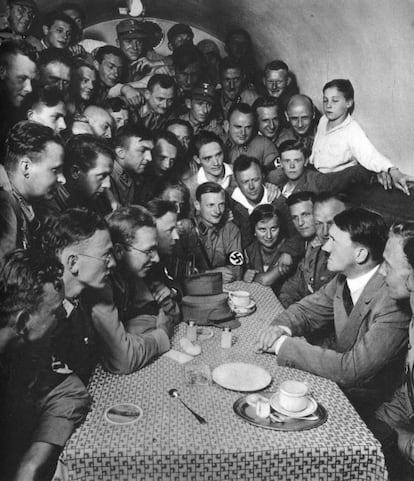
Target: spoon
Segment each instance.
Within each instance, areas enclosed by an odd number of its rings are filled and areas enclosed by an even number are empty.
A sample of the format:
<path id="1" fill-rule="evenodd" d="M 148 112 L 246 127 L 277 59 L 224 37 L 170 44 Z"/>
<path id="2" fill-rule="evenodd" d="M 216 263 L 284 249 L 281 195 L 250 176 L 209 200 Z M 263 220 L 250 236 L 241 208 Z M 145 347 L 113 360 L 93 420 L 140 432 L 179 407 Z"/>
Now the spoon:
<path id="1" fill-rule="evenodd" d="M 201 424 L 206 424 L 207 422 L 204 418 L 191 409 L 180 397 L 180 395 L 176 389 L 170 389 L 168 392 L 168 393 L 172 398 L 176 398 L 193 414 L 199 422 Z"/>

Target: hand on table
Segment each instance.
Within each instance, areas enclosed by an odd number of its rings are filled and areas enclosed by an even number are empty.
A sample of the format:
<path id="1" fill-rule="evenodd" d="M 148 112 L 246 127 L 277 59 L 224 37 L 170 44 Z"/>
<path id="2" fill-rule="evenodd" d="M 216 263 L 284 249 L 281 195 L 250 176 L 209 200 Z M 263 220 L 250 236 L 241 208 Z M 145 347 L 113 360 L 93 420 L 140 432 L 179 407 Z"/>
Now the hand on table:
<path id="1" fill-rule="evenodd" d="M 275 326 L 271 325 L 261 330 L 259 333 L 258 339 L 255 346 L 255 350 L 260 353 L 267 352 L 271 352 L 272 349 L 276 341 L 283 335 L 287 335 L 287 332 L 279 326 Z"/>

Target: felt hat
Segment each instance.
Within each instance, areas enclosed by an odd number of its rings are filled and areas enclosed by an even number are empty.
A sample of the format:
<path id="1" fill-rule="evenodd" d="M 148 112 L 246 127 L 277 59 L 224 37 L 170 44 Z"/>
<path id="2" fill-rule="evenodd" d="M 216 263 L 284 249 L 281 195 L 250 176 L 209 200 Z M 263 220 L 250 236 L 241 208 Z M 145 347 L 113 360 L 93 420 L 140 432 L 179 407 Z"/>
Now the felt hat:
<path id="1" fill-rule="evenodd" d="M 234 318 L 234 316 L 228 304 L 228 297 L 227 293 L 221 293 L 221 294 L 206 296 L 184 296 L 181 303 L 183 318 L 186 321 L 193 321 L 198 325 L 211 325 L 224 328 L 224 327 L 235 328 L 240 326 L 240 322 Z"/>
<path id="2" fill-rule="evenodd" d="M 205 296 L 221 294 L 223 291 L 222 274 L 219 272 L 213 272 L 209 273 L 198 274 L 185 278 L 183 282 L 184 284 L 184 294 L 188 296 Z"/>
<path id="3" fill-rule="evenodd" d="M 134 19 L 124 19 L 116 25 L 117 36 L 119 40 L 127 39 L 142 38 L 149 38 L 149 33 L 146 27 L 143 23 L 138 21 Z"/>

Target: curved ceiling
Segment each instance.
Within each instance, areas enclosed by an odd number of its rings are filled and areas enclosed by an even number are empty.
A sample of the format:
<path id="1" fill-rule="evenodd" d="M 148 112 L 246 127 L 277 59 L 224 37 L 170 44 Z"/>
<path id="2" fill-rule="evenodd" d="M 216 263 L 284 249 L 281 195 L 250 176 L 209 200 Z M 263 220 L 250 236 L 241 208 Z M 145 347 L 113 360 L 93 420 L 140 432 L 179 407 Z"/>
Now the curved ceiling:
<path id="1" fill-rule="evenodd" d="M 188 23 L 220 39 L 224 39 L 226 33 L 231 27 L 238 26 L 245 28 L 251 33 L 259 63 L 263 65 L 267 61 L 278 58 L 285 60 L 296 75 L 301 89 L 315 100 L 316 105 L 320 106 L 322 85 L 328 80 L 339 77 L 349 78 L 353 82 L 356 93 L 356 106 L 354 115 L 380 150 L 408 172 L 414 174 L 414 162 L 410 160 L 414 147 L 414 138 L 411 123 L 414 118 L 414 102 L 411 97 L 412 85 L 414 78 L 414 64 L 412 50 L 414 43 L 414 1 L 408 0 L 274 0 L 144 0 L 147 16 L 173 21 Z M 76 0 L 87 12 L 87 24 L 92 25 L 118 16 L 117 0 Z M 51 0 L 36 0 L 42 11 L 50 10 Z M 63 1 L 53 1 L 53 8 L 57 8 Z"/>

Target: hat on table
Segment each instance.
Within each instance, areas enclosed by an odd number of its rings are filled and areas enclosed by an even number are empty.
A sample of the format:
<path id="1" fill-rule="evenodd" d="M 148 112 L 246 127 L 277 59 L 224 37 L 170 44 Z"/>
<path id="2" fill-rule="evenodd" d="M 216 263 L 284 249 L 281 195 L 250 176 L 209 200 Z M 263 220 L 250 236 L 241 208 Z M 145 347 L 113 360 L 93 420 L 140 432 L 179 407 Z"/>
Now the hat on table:
<path id="1" fill-rule="evenodd" d="M 193 275 L 184 279 L 184 294 L 188 296 L 207 296 L 221 294 L 223 290 L 222 274 L 219 272 L 212 272 L 210 273 L 206 273 Z"/>
<path id="2" fill-rule="evenodd" d="M 212 325 L 218 327 L 223 327 L 235 328 L 240 326 L 240 322 L 234 318 L 234 315 L 229 306 L 227 293 L 220 293 L 220 294 L 204 296 L 198 296 L 188 295 L 183 297 L 181 306 L 182 308 L 183 319 L 186 321 L 193 321 L 198 325 Z"/>

